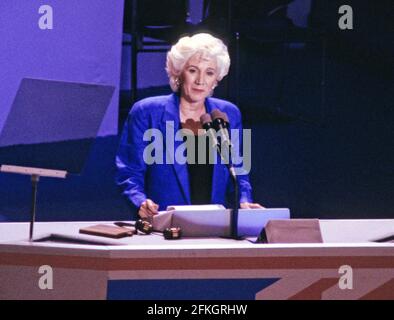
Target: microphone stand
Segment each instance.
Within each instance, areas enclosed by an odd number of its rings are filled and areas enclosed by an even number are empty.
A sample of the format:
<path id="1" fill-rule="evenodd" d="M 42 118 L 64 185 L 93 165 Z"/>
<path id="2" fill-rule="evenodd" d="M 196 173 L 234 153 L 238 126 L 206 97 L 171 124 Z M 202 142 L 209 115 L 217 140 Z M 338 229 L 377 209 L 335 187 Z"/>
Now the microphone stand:
<path id="1" fill-rule="evenodd" d="M 235 172 L 234 167 L 229 163 L 227 166 L 234 185 L 234 204 L 230 217 L 230 238 L 234 239 L 235 240 L 241 240 L 242 238 L 238 236 L 238 221 L 239 199 L 239 188 L 237 176 Z"/>
<path id="2" fill-rule="evenodd" d="M 230 213 L 230 238 L 236 240 L 242 240 L 242 237 L 238 237 L 238 224 L 239 202 L 239 190 L 238 179 L 234 168 L 231 162 L 231 145 L 226 144 L 226 148 L 228 148 L 228 152 L 222 153 L 222 144 L 220 144 L 220 150 L 218 147 L 217 150 L 219 153 L 221 158 L 226 162 L 226 166 L 229 171 L 230 176 L 234 186 L 234 202 L 233 207 Z M 226 159 L 225 155 L 228 155 L 228 159 Z"/>

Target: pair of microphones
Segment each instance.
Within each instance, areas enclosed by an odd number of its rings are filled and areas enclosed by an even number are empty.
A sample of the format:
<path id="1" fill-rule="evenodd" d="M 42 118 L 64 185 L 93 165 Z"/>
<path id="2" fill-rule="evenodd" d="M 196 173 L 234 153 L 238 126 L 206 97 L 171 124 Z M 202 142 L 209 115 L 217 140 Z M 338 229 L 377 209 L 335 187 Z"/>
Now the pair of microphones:
<path id="1" fill-rule="evenodd" d="M 208 113 L 204 114 L 200 117 L 200 121 L 203 127 L 209 136 L 212 142 L 212 147 L 219 147 L 218 152 L 224 148 L 228 148 L 229 151 L 232 146 L 229 134 L 229 128 L 230 126 L 227 114 L 215 108 L 210 114 Z M 220 139 L 217 138 L 220 137 Z"/>

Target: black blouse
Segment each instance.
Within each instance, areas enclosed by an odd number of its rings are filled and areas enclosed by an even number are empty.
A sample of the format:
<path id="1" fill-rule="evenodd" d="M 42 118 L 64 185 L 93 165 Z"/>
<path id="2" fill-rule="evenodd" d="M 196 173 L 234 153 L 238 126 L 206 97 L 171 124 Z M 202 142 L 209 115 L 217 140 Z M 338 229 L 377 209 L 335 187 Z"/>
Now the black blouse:
<path id="1" fill-rule="evenodd" d="M 190 124 L 181 123 L 181 127 L 184 128 L 192 129 L 194 133 L 193 137 L 194 141 L 195 150 L 194 151 L 194 163 L 187 163 L 188 168 L 190 191 L 191 200 L 191 204 L 207 204 L 211 203 L 212 182 L 213 168 L 213 164 L 209 164 L 209 149 L 210 147 L 208 143 L 209 141 L 207 135 L 197 135 L 197 128 L 202 128 L 200 123 L 198 122 L 190 126 Z M 205 156 L 203 163 L 198 163 L 198 139 L 206 139 L 205 144 L 206 145 Z M 188 149 L 187 152 L 188 159 L 191 158 Z M 184 137 L 184 141 L 187 139 Z M 190 136 L 187 138 L 190 139 Z"/>

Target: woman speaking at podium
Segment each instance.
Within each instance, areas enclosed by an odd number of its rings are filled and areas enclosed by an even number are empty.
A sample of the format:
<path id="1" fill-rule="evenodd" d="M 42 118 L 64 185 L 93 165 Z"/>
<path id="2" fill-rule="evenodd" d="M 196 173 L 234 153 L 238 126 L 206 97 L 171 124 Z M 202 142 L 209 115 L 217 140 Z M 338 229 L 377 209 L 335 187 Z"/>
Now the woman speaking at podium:
<path id="1" fill-rule="evenodd" d="M 208 152 L 201 153 L 197 147 L 193 150 L 187 150 L 187 162 L 177 161 L 177 148 L 183 142 L 176 138 L 179 129 L 197 140 L 203 131 L 200 117 L 216 109 L 227 115 L 230 129 L 242 130 L 240 110 L 233 103 L 211 97 L 214 89 L 220 80 L 229 72 L 230 60 L 227 48 L 221 40 L 205 32 L 189 37 L 182 37 L 167 53 L 166 69 L 173 94 L 165 96 L 150 97 L 139 101 L 134 104 L 125 123 L 116 157 L 117 175 L 116 180 L 123 193 L 137 210 L 140 218 L 147 218 L 158 213 L 159 208 L 164 211 L 168 205 L 213 204 L 221 204 L 227 207 L 232 199 L 231 195 L 233 184 L 226 166 L 222 163 L 209 161 Z M 237 175 L 239 188 L 239 203 L 241 208 L 263 208 L 259 204 L 253 203 L 251 186 L 247 174 Z M 147 138 L 152 135 L 160 146 L 153 151 L 162 155 L 153 154 L 159 161 L 151 161 L 147 155 L 152 141 Z M 190 161 L 189 153 L 193 155 L 194 161 Z M 168 135 L 172 140 L 168 142 Z"/>

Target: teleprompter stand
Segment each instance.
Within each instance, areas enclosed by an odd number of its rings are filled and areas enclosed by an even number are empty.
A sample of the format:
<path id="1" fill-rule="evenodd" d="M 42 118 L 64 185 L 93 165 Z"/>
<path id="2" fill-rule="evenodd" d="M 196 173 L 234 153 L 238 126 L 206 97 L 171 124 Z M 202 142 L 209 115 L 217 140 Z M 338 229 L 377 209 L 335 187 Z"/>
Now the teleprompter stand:
<path id="1" fill-rule="evenodd" d="M 15 166 L 9 165 L 1 165 L 0 172 L 20 174 L 26 175 L 30 175 L 31 177 L 32 190 L 31 207 L 30 225 L 29 232 L 29 242 L 33 241 L 34 226 L 36 214 L 37 193 L 38 189 L 38 183 L 41 177 L 66 178 L 67 173 L 66 171 L 35 168 Z"/>

